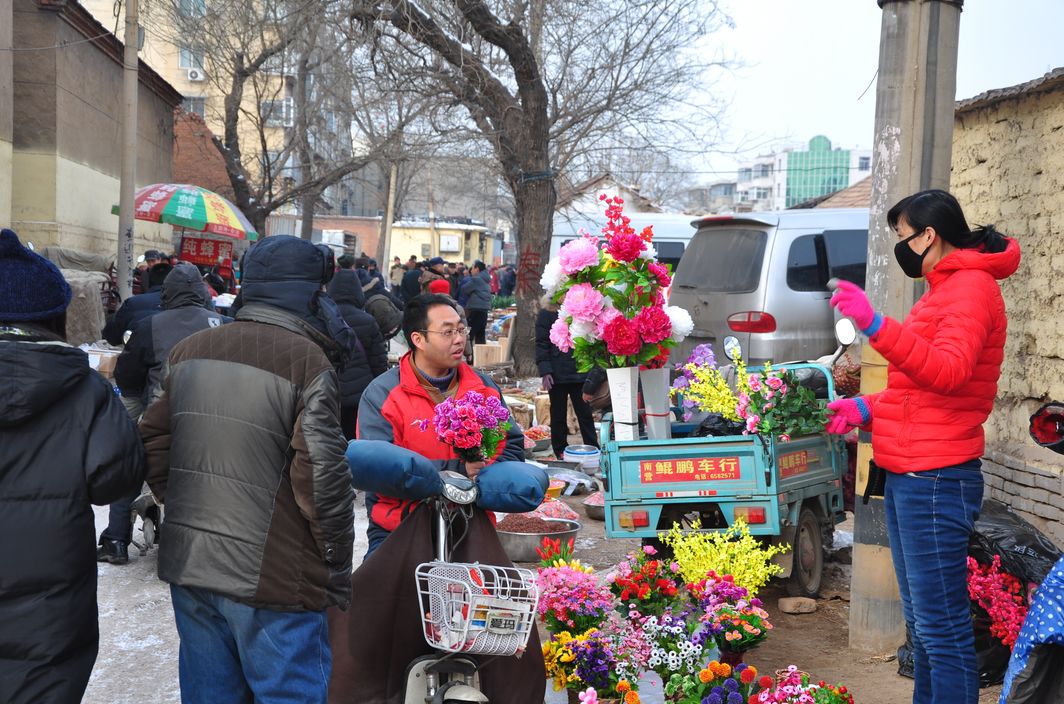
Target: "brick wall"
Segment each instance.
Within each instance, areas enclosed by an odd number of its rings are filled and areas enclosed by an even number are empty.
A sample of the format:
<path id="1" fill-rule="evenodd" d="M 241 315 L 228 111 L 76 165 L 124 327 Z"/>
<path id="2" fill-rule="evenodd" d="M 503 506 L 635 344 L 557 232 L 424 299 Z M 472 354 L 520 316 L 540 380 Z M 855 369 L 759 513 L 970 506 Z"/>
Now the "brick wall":
<path id="1" fill-rule="evenodd" d="M 1020 86 L 993 91 L 958 105 L 954 132 L 951 189 L 963 205 L 970 224 L 993 223 L 1020 242 L 1024 257 L 1018 272 L 1001 284 L 1009 316 L 1009 333 L 995 410 L 986 425 L 987 440 L 986 475 L 988 496 L 1006 502 L 1064 547 L 1064 457 L 1035 446 L 1028 434 L 1029 417 L 1045 400 L 1064 400 L 1064 299 L 1064 69 L 1059 69 L 1038 80 Z"/>

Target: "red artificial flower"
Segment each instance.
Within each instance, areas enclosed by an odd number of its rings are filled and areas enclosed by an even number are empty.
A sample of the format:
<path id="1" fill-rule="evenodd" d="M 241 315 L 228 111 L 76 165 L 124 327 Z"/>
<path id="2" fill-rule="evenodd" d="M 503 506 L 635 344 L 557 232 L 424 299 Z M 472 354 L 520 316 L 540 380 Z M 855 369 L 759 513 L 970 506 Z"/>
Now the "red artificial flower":
<path id="1" fill-rule="evenodd" d="M 637 259 L 642 252 L 646 250 L 646 244 L 643 239 L 637 235 L 629 233 L 618 233 L 607 239 L 605 247 L 605 251 L 612 257 L 619 262 L 629 263 Z"/>
<path id="2" fill-rule="evenodd" d="M 639 354 L 643 344 L 638 329 L 633 322 L 621 316 L 616 316 L 603 328 L 603 339 L 610 354 L 620 356 L 633 356 Z"/>
<path id="3" fill-rule="evenodd" d="M 740 682 L 744 684 L 748 684 L 752 683 L 756 675 L 756 671 L 752 669 L 748 668 L 743 670 L 740 674 Z"/>
<path id="4" fill-rule="evenodd" d="M 774 684 L 774 680 L 770 676 L 764 675 L 758 680 L 758 684 L 760 688 L 767 689 L 771 688 Z"/>
<path id="5" fill-rule="evenodd" d="M 643 340 L 649 343 L 659 343 L 670 337 L 672 333 L 672 327 L 671 320 L 663 308 L 655 306 L 653 307 L 645 308 L 637 314 L 633 321 L 636 325 Z"/>
<path id="6" fill-rule="evenodd" d="M 651 274 L 657 278 L 659 286 L 666 288 L 671 286 L 672 281 L 666 266 L 656 262 L 652 262 L 648 264 L 648 269 Z"/>
<path id="7" fill-rule="evenodd" d="M 640 237 L 646 242 L 651 242 L 653 237 L 653 231 L 652 226 L 647 225 L 641 232 Z"/>

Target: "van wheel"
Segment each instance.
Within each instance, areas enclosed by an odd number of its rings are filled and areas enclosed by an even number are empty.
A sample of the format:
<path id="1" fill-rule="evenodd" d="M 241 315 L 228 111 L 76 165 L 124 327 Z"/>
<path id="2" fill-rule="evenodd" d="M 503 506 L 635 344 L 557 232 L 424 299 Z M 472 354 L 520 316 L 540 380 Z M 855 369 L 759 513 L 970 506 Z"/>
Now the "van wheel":
<path id="1" fill-rule="evenodd" d="M 793 596 L 801 596 L 815 598 L 819 593 L 822 581 L 824 558 L 822 527 L 817 513 L 809 507 L 803 507 L 800 512 L 794 542 L 792 548 L 794 559 L 791 576 L 787 585 L 787 592 Z"/>

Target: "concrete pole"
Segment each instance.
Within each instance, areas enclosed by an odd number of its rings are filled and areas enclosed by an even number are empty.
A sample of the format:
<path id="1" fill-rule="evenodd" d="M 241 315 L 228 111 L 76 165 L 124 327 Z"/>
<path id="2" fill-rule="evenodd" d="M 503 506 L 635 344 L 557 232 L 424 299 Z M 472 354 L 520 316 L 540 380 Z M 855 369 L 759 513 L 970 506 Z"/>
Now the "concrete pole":
<path id="1" fill-rule="evenodd" d="M 866 290 L 876 311 L 902 321 L 923 288 L 903 274 L 892 255 L 896 237 L 886 224 L 886 214 L 890 207 L 906 195 L 928 188 L 949 188 L 956 79 L 957 51 L 962 0 L 877 0 L 882 10 L 881 39 L 877 91 Z M 856 510 L 848 644 L 852 649 L 880 653 L 892 651 L 904 641 L 904 622 L 887 538 L 882 498 L 874 498 L 865 506 L 858 498 Z M 866 343 L 862 351 L 862 394 L 874 393 L 886 387 L 886 361 Z M 857 487 L 860 494 L 866 482 L 871 451 L 870 437 L 862 432 L 859 448 Z"/>
<path id="2" fill-rule="evenodd" d="M 389 173 L 389 184 L 387 198 L 387 203 L 383 218 L 381 235 L 376 254 L 379 270 L 390 272 L 391 266 L 390 256 L 391 238 L 394 217 L 395 201 L 397 193 L 398 169 L 398 162 L 392 161 Z"/>
<path id="3" fill-rule="evenodd" d="M 122 145 L 119 209 L 119 226 L 116 263 L 119 295 L 123 301 L 132 295 L 134 257 L 134 202 L 137 148 L 138 58 L 138 0 L 125 0 L 123 98 Z"/>

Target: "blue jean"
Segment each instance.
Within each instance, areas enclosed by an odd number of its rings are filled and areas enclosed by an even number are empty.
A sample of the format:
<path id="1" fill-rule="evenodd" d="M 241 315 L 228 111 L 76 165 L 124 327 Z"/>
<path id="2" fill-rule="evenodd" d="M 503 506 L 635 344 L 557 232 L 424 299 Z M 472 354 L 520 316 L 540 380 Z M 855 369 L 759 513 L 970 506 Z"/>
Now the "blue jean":
<path id="1" fill-rule="evenodd" d="M 967 586 L 967 551 L 969 537 L 981 508 L 983 485 L 979 459 L 943 469 L 898 474 L 887 472 L 884 497 L 887 530 L 905 618 L 912 637 L 915 672 L 913 704 L 977 704 L 979 688 L 973 630 Z"/>
<path id="2" fill-rule="evenodd" d="M 136 492 L 111 503 L 109 507 L 109 521 L 107 526 L 101 534 L 100 539 L 101 544 L 104 539 L 113 540 L 129 544 L 132 538 L 132 521 L 131 516 L 133 503 L 140 495 L 140 488 Z"/>
<path id="3" fill-rule="evenodd" d="M 180 642 L 179 657 L 179 677 L 182 700 L 185 704 L 326 703 L 332 662 L 325 611 L 286 612 L 254 608 L 207 590 L 171 585 L 171 595 Z"/>

